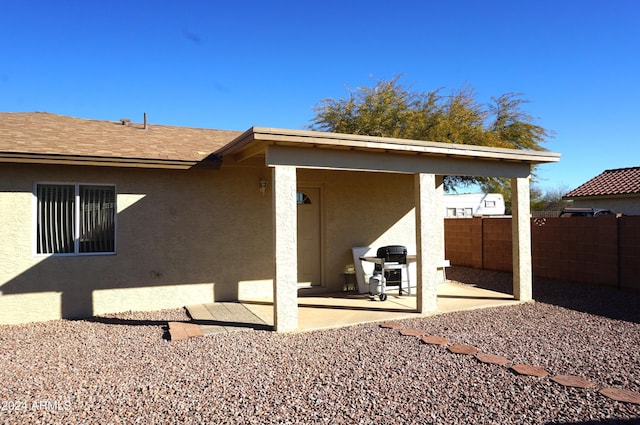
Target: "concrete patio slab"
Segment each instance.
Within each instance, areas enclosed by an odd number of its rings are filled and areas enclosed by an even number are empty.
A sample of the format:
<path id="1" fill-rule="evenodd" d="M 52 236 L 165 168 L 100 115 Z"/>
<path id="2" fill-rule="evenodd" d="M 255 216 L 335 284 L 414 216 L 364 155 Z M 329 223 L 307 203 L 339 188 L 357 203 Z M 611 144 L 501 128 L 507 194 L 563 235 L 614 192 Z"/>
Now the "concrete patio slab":
<path id="1" fill-rule="evenodd" d="M 512 295 L 479 288 L 471 285 L 462 284 L 455 282 L 444 282 L 438 286 L 437 312 L 423 314 L 417 313 L 416 295 L 400 295 L 395 291 L 387 291 L 388 299 L 383 302 L 366 294 L 349 293 L 325 294 L 309 296 L 301 295 L 298 299 L 299 330 L 325 329 L 364 323 L 404 319 L 466 310 L 520 304 Z M 266 323 L 273 326 L 273 308 L 270 300 L 241 300 L 243 304 Z"/>
<path id="2" fill-rule="evenodd" d="M 400 295 L 394 291 L 387 292 L 387 301 L 381 301 L 376 297 L 350 292 L 331 293 L 308 295 L 301 293 L 298 298 L 298 331 L 333 328 L 364 323 L 406 319 L 451 312 L 501 306 L 514 305 L 520 303 L 511 295 L 478 288 L 474 286 L 452 282 L 444 282 L 438 286 L 438 311 L 421 315 L 416 310 L 416 295 Z M 193 323 L 199 325 L 204 335 L 259 329 L 273 329 L 273 302 L 269 299 L 244 299 L 237 302 L 220 302 L 186 306 Z"/>

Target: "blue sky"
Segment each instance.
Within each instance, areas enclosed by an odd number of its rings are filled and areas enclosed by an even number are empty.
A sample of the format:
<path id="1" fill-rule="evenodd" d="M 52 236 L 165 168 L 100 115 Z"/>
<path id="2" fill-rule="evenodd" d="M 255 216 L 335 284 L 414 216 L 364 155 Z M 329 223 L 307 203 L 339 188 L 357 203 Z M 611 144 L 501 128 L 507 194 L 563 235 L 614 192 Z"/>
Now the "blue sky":
<path id="1" fill-rule="evenodd" d="M 314 115 L 313 108 L 321 99 L 346 97 L 348 89 L 403 75 L 401 82 L 419 91 L 473 87 L 480 103 L 507 92 L 520 92 L 529 102 L 525 109 L 537 119 L 536 123 L 556 133 L 544 146 L 563 155 L 560 163 L 539 167 L 540 187 L 573 189 L 606 169 L 640 165 L 640 139 L 637 128 L 640 121 L 640 0 L 445 1 L 405 0 L 188 1 L 166 0 L 107 1 L 22 0 L 4 3 L 0 23 L 0 111 L 43 111 L 91 119 L 116 120 L 126 117 L 139 122 L 147 111 L 150 123 L 196 127 L 244 130 L 254 125 L 297 129 L 306 127 Z"/>

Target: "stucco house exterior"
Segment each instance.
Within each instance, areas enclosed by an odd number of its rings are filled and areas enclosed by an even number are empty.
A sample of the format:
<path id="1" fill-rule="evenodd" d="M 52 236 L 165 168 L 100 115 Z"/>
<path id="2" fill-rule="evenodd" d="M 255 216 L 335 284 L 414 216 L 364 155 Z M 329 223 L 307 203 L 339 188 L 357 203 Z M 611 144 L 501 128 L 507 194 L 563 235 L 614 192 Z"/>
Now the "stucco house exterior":
<path id="1" fill-rule="evenodd" d="M 424 313 L 436 309 L 437 266 L 444 258 L 443 175 L 501 176 L 512 179 L 514 294 L 517 299 L 531 300 L 531 262 L 529 188 L 531 165 L 559 161 L 558 153 L 492 148 L 298 130 L 253 127 L 244 132 L 174 127 L 121 121 L 98 121 L 44 113 L 0 113 L 0 323 L 6 324 L 80 317 L 131 310 L 153 310 L 216 301 L 242 299 L 247 294 L 273 297 L 275 330 L 286 331 L 297 328 L 297 293 L 300 283 L 322 292 L 342 289 L 344 266 L 352 262 L 351 247 L 396 244 L 415 246 L 417 258 L 417 310 Z"/>
<path id="2" fill-rule="evenodd" d="M 621 213 L 625 215 L 640 215 L 640 167 L 626 167 L 628 168 L 610 169 L 605 171 L 576 188 L 567 193 L 562 199 L 572 200 L 572 206 L 577 207 L 584 207 L 608 209 L 616 213 Z"/>

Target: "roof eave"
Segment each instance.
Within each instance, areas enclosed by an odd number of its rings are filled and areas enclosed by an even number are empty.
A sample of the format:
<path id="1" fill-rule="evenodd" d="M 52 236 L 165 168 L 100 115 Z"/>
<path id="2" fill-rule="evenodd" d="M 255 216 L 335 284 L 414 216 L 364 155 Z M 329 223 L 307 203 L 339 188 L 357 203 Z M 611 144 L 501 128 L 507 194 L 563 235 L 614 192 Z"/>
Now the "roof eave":
<path id="1" fill-rule="evenodd" d="M 588 200 L 605 199 L 614 199 L 633 198 L 638 199 L 636 198 L 640 197 L 640 192 L 632 192 L 628 193 L 606 194 L 589 194 L 575 195 L 567 194 L 562 197 L 562 199 L 569 200 L 583 200 L 590 199 Z"/>
<path id="2" fill-rule="evenodd" d="M 339 149 L 350 149 L 380 151 L 387 151 L 436 156 L 443 156 L 524 162 L 534 164 L 558 162 L 561 155 L 555 152 L 497 148 L 473 145 L 444 143 L 403 139 L 311 131 L 261 127 L 253 127 L 216 152 L 220 156 L 231 155 L 244 149 L 252 142 L 262 142 L 266 144 L 285 144 L 310 147 L 321 147 Z"/>
<path id="3" fill-rule="evenodd" d="M 45 164 L 54 165 L 76 165 L 95 166 L 118 167 L 143 168 L 176 169 L 189 169 L 201 163 L 201 161 L 171 160 L 159 159 L 124 158 L 92 156 L 70 155 L 40 154 L 24 153 L 0 152 L 0 162 L 11 163 Z"/>

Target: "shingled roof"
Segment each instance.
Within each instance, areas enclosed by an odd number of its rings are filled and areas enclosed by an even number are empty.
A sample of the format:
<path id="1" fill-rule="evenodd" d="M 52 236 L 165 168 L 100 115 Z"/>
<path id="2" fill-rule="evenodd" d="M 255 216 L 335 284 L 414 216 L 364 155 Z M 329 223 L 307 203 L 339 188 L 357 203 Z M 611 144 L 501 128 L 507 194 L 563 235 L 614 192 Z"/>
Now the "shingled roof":
<path id="1" fill-rule="evenodd" d="M 551 152 L 509 149 L 457 144 L 299 130 L 253 127 L 245 132 L 136 124 L 125 121 L 103 121 L 83 119 L 40 112 L 27 113 L 0 113 L 0 162 L 11 162 L 101 166 L 154 167 L 178 169 L 205 168 L 219 168 L 223 161 L 230 166 L 248 159 L 257 159 L 258 163 L 264 164 L 267 148 L 273 148 L 272 153 L 281 148 L 311 148 L 300 165 L 350 169 L 352 157 L 346 165 L 336 165 L 335 158 L 315 158 L 328 150 L 391 154 L 403 154 L 402 164 L 393 169 L 399 172 L 412 172 L 425 167 L 413 161 L 407 169 L 407 156 L 473 160 L 478 174 L 487 173 L 485 164 L 495 165 L 499 162 L 513 171 L 514 167 L 523 172 L 518 165 L 557 162 L 561 154 Z M 452 172 L 451 163 L 442 163 L 439 169 L 443 175 Z M 466 174 L 471 170 L 468 162 L 453 164 Z M 373 169 L 378 169 L 380 161 L 376 160 Z M 385 165 L 385 171 L 392 170 Z M 478 165 L 478 161 L 486 163 Z"/>
<path id="2" fill-rule="evenodd" d="M 30 112 L 28 113 L 0 113 L 0 156 L 11 157 L 42 155 L 103 158 L 150 161 L 159 163 L 163 161 L 192 162 L 201 161 L 242 133 L 238 131 L 217 130 L 169 126 L 150 124 L 145 129 L 143 124 L 137 124 L 125 121 L 103 121 L 77 118 L 42 112 Z"/>
<path id="3" fill-rule="evenodd" d="M 640 167 L 631 167 L 627 168 L 623 168 L 607 170 L 566 194 L 563 198 L 573 198 L 584 197 L 617 195 L 640 194 Z"/>

